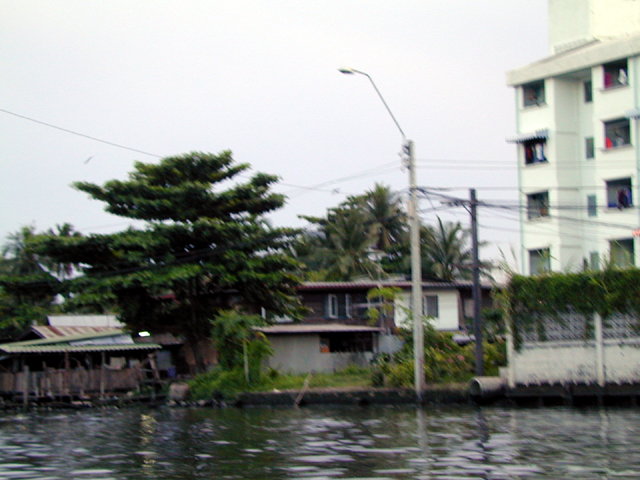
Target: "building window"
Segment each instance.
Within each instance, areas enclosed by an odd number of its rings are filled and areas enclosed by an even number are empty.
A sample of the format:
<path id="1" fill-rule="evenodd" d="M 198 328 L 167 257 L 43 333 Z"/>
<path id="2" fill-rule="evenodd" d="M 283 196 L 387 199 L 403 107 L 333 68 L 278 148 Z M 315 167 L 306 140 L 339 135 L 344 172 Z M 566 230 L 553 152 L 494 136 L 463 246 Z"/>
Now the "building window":
<path id="1" fill-rule="evenodd" d="M 628 83 L 628 73 L 627 60 L 625 59 L 603 65 L 604 73 L 604 88 L 607 89 L 627 85 Z"/>
<path id="2" fill-rule="evenodd" d="M 630 124 L 629 119 L 618 119 L 606 122 L 604 122 L 605 130 L 605 145 L 607 149 L 609 149 L 629 145 L 631 144 L 630 131 Z"/>
<path id="3" fill-rule="evenodd" d="M 523 93 L 523 105 L 526 107 L 533 106 L 537 106 L 541 105 L 545 103 L 545 97 L 544 80 L 540 80 L 542 81 L 533 82 L 529 84 L 523 85 L 522 89 Z"/>
<path id="4" fill-rule="evenodd" d="M 550 271 L 550 251 L 547 247 L 546 249 L 535 249 L 529 251 L 529 262 L 530 274 L 533 275 L 544 273 Z"/>
<path id="5" fill-rule="evenodd" d="M 586 159 L 592 159 L 595 157 L 594 138 L 595 137 L 586 137 L 585 140 L 585 155 Z"/>
<path id="6" fill-rule="evenodd" d="M 629 267 L 634 265 L 634 243 L 633 239 L 622 239 L 618 240 L 614 240 L 610 241 L 610 258 L 612 265 L 620 267 Z"/>
<path id="7" fill-rule="evenodd" d="M 589 217 L 596 217 L 597 215 L 597 199 L 596 195 L 588 195 L 587 198 L 587 213 Z"/>
<path id="8" fill-rule="evenodd" d="M 329 318 L 338 318 L 338 300 L 337 295 L 333 294 L 329 294 L 327 297 L 326 310 L 326 316 Z"/>
<path id="9" fill-rule="evenodd" d="M 593 81 L 589 80 L 583 83 L 584 89 L 584 102 L 586 103 L 590 103 L 593 101 L 592 86 L 592 82 Z"/>
<path id="10" fill-rule="evenodd" d="M 437 295 L 423 295 L 422 310 L 422 315 L 431 318 L 439 318 L 438 297 Z"/>
<path id="11" fill-rule="evenodd" d="M 549 196 L 547 191 L 527 195 L 527 218 L 532 219 L 542 217 L 549 217 Z"/>
<path id="12" fill-rule="evenodd" d="M 547 162 L 546 153 L 545 154 L 546 146 L 546 140 L 542 139 L 537 139 L 524 142 L 525 164 L 532 164 L 536 163 Z"/>
<path id="13" fill-rule="evenodd" d="M 590 252 L 589 257 L 589 265 L 590 269 L 594 270 L 598 270 L 600 267 L 600 259 L 599 252 L 595 251 L 594 252 Z"/>
<path id="14" fill-rule="evenodd" d="M 607 198 L 607 206 L 610 208 L 616 208 L 621 209 L 628 208 L 633 206 L 631 178 L 624 178 L 622 179 L 612 180 L 606 182 Z"/>
<path id="15" fill-rule="evenodd" d="M 348 318 L 352 318 L 353 314 L 352 299 L 350 294 L 345 294 L 345 316 Z"/>

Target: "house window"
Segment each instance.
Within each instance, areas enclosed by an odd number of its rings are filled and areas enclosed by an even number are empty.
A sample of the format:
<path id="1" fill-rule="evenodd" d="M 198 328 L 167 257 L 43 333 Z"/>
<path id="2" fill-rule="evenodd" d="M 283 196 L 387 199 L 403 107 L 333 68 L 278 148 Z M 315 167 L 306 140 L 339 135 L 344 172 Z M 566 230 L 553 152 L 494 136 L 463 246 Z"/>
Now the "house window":
<path id="1" fill-rule="evenodd" d="M 329 294 L 327 297 L 326 312 L 326 316 L 329 318 L 338 318 L 338 300 L 337 295 L 333 294 Z"/>
<path id="2" fill-rule="evenodd" d="M 548 192 L 544 191 L 546 192 L 541 192 L 527 195 L 527 218 L 530 219 L 549 216 L 549 199 Z"/>
<path id="3" fill-rule="evenodd" d="M 606 182 L 607 198 L 607 206 L 610 208 L 616 208 L 621 209 L 628 208 L 633 206 L 631 178 L 625 178 L 623 179 L 612 180 Z"/>
<path id="4" fill-rule="evenodd" d="M 612 264 L 619 267 L 629 267 L 634 265 L 634 244 L 633 239 L 622 239 L 618 240 L 614 240 L 610 241 L 610 259 Z"/>
<path id="5" fill-rule="evenodd" d="M 350 294 L 345 294 L 345 316 L 348 318 L 352 318 L 353 314 L 352 300 Z"/>
<path id="6" fill-rule="evenodd" d="M 532 164 L 536 163 L 547 162 L 546 153 L 546 140 L 542 139 L 537 139 L 524 142 L 525 164 Z"/>
<path id="7" fill-rule="evenodd" d="M 627 85 L 628 83 L 628 71 L 627 60 L 625 59 L 603 65 L 604 75 L 604 88 L 607 89 Z"/>
<path id="8" fill-rule="evenodd" d="M 590 252 L 589 257 L 589 265 L 592 270 L 598 270 L 600 267 L 600 259 L 599 252 L 595 251 L 596 252 Z"/>
<path id="9" fill-rule="evenodd" d="M 589 80 L 583 83 L 584 89 L 584 102 L 586 103 L 590 103 L 593 101 L 592 86 L 592 82 L 593 81 Z"/>
<path id="10" fill-rule="evenodd" d="M 589 217 L 596 217 L 597 215 L 597 199 L 596 195 L 588 195 L 587 198 L 587 213 Z"/>
<path id="11" fill-rule="evenodd" d="M 630 124 L 629 119 L 623 118 L 625 119 L 618 119 L 606 122 L 604 122 L 605 130 L 605 145 L 607 149 L 609 149 L 629 145 L 631 144 L 630 131 Z"/>
<path id="12" fill-rule="evenodd" d="M 545 103 L 545 97 L 544 80 L 540 80 L 542 81 L 533 82 L 529 84 L 523 85 L 522 89 L 523 91 L 523 103 L 524 107 L 535 106 L 541 105 Z"/>
<path id="13" fill-rule="evenodd" d="M 422 310 L 422 315 L 431 318 L 438 318 L 439 316 L 438 299 L 438 295 L 423 295 Z"/>
<path id="14" fill-rule="evenodd" d="M 595 137 L 586 137 L 585 140 L 585 155 L 586 159 L 592 159 L 595 157 L 594 138 Z"/>
<path id="15" fill-rule="evenodd" d="M 529 250 L 529 260 L 530 274 L 533 275 L 539 274 L 550 271 L 550 251 L 547 247 L 546 249 L 539 249 Z"/>

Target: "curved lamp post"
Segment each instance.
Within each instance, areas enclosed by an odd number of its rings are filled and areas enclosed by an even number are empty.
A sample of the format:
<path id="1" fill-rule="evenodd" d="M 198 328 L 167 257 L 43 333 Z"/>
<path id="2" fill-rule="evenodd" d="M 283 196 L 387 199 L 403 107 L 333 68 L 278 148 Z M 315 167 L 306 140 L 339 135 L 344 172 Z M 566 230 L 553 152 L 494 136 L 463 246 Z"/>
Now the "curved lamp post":
<path id="1" fill-rule="evenodd" d="M 409 172 L 409 182 L 410 192 L 408 210 L 410 233 L 411 275 L 412 292 L 411 297 L 411 311 L 413 319 L 414 359 L 414 382 L 417 399 L 421 402 L 424 390 L 424 343 L 422 317 L 421 261 L 420 256 L 420 227 L 417 209 L 417 191 L 413 141 L 407 139 L 405 134 L 370 75 L 364 72 L 350 68 L 340 68 L 339 71 L 344 74 L 359 74 L 367 77 L 402 135 L 403 145 L 403 150 L 406 156 L 406 162 Z"/>

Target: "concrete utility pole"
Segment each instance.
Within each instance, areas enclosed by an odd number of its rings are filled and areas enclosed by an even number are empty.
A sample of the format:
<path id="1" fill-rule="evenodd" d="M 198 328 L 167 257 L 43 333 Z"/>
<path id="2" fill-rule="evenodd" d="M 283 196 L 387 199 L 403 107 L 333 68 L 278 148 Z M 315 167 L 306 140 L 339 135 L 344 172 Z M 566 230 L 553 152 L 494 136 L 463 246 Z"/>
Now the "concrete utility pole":
<path id="1" fill-rule="evenodd" d="M 344 74 L 361 74 L 368 78 L 401 134 L 403 142 L 403 151 L 405 155 L 406 165 L 409 171 L 409 184 L 410 192 L 408 210 L 410 231 L 411 277 L 412 292 L 411 297 L 411 311 L 413 319 L 414 359 L 414 380 L 416 394 L 418 401 L 422 401 L 424 390 L 424 342 L 422 316 L 422 289 L 420 247 L 420 225 L 417 206 L 417 185 L 413 141 L 407 139 L 403 131 L 371 77 L 367 73 L 350 68 L 342 68 L 338 70 Z"/>
<path id="2" fill-rule="evenodd" d="M 479 251 L 478 238 L 477 215 L 477 202 L 475 189 L 470 189 L 470 203 L 471 225 L 472 249 L 472 263 L 473 281 L 472 292 L 474 307 L 474 327 L 476 366 L 476 376 L 484 376 L 483 349 L 483 333 L 481 313 L 481 304 L 482 298 L 480 284 L 480 274 Z"/>

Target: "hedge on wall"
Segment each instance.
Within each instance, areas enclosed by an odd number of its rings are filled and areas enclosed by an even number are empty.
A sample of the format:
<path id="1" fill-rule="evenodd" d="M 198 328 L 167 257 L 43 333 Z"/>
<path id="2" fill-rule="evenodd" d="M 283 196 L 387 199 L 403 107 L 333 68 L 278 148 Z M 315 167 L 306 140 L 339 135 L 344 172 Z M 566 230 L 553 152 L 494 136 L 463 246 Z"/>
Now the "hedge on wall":
<path id="1" fill-rule="evenodd" d="M 528 277 L 513 274 L 508 284 L 501 292 L 503 307 L 511 321 L 512 330 L 517 345 L 523 331 L 542 328 L 543 319 L 561 321 L 560 315 L 564 313 L 574 313 L 583 314 L 589 323 L 595 313 L 599 313 L 604 319 L 614 313 L 631 314 L 640 319 L 640 270 L 636 269 L 593 271 L 579 273 L 549 273 L 544 275 Z"/>

